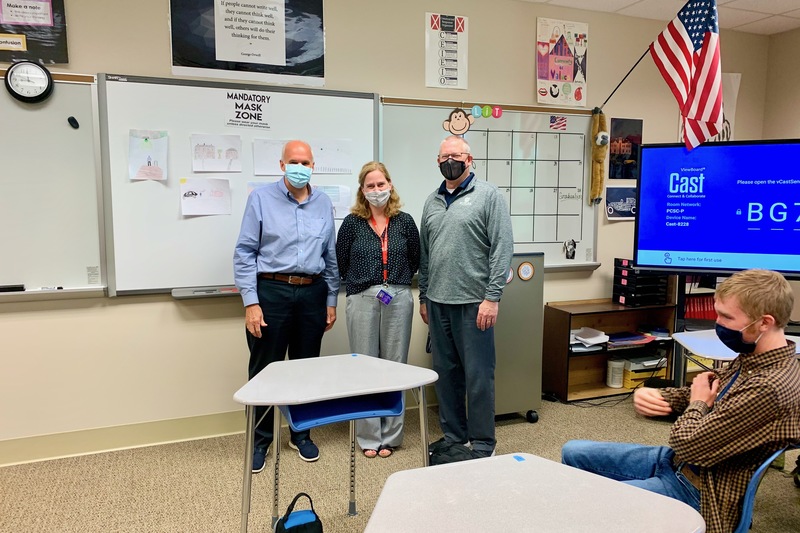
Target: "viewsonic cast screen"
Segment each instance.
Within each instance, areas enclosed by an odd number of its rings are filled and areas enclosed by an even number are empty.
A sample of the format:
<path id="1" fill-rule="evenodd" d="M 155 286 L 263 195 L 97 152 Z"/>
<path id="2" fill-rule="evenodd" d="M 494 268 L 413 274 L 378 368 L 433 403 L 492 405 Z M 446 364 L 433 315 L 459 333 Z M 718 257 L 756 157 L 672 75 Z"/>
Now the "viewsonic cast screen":
<path id="1" fill-rule="evenodd" d="M 800 277 L 800 146 L 800 140 L 738 141 L 703 144 L 689 152 L 682 144 L 642 145 L 635 226 L 634 261 L 637 267 L 652 270 L 683 272 L 711 272 L 728 273 L 749 268 L 762 268 L 779 271 L 790 277 Z"/>

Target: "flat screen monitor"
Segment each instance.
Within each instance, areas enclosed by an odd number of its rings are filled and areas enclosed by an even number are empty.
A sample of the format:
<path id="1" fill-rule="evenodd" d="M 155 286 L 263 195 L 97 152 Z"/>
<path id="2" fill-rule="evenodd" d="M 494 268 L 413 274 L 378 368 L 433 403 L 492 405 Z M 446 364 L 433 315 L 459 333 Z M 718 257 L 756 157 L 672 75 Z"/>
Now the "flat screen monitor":
<path id="1" fill-rule="evenodd" d="M 637 195 L 634 250 L 634 261 L 638 268 L 671 272 L 698 273 L 707 272 L 728 273 L 751 268 L 762 268 L 779 271 L 792 278 L 800 277 L 800 140 L 736 141 L 704 144 L 688 152 L 683 144 L 642 145 L 641 164 Z"/>

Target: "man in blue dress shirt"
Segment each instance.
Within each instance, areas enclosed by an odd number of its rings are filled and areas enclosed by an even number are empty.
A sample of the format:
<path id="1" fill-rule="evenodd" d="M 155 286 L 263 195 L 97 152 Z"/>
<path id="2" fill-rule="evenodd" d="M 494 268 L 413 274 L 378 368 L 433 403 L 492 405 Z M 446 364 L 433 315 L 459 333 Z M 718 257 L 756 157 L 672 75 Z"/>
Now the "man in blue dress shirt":
<path id="1" fill-rule="evenodd" d="M 280 166 L 284 174 L 282 179 L 254 190 L 248 198 L 234 255 L 235 284 L 241 294 L 245 308 L 246 336 L 250 352 L 249 375 L 250 380 L 272 362 L 283 360 L 288 350 L 289 360 L 320 356 L 322 335 L 333 326 L 336 319 L 336 307 L 340 281 L 335 252 L 335 229 L 332 203 L 327 195 L 309 185 L 314 163 L 311 147 L 305 142 L 295 140 L 285 143 Z M 274 410 L 270 410 L 256 428 L 253 472 L 261 472 L 273 438 Z M 319 450 L 311 440 L 309 431 L 297 432 L 291 431 L 290 447 L 296 449 L 303 460 L 311 462 L 319 459 Z M 267 408 L 256 406 L 255 419 L 260 420 Z"/>

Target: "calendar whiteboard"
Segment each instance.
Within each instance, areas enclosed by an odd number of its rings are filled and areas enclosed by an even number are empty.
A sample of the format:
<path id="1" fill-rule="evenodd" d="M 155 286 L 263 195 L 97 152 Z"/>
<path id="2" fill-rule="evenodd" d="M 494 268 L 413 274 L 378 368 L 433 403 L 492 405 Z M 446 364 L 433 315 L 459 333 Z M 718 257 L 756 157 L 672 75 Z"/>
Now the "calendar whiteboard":
<path id="1" fill-rule="evenodd" d="M 515 106 L 504 110 L 499 118 L 477 118 L 465 136 L 470 145 L 474 160 L 473 170 L 477 178 L 495 184 L 503 193 L 509 206 L 514 233 L 515 253 L 544 252 L 546 269 L 596 268 L 596 207 L 588 205 L 590 161 L 590 139 L 591 115 L 587 113 L 571 114 L 558 110 Z M 385 98 L 382 108 L 382 160 L 386 164 L 406 210 L 419 224 L 425 199 L 442 183 L 436 159 L 440 142 L 450 134 L 442 127 L 453 108 L 462 107 L 468 112 L 472 107 L 457 103 L 394 103 L 393 99 Z M 574 258 L 568 258 L 565 242 L 575 240 Z M 550 121 L 554 116 L 565 120 Z"/>

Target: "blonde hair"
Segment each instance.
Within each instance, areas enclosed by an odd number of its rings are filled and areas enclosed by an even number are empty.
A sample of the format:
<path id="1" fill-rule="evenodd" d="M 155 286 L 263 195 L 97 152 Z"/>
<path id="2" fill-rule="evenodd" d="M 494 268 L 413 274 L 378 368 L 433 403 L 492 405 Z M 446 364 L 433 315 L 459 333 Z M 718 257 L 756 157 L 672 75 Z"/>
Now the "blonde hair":
<path id="1" fill-rule="evenodd" d="M 726 299 L 730 297 L 735 297 L 742 311 L 751 319 L 755 320 L 764 315 L 771 315 L 775 320 L 777 327 L 783 328 L 788 324 L 794 305 L 794 297 L 792 289 L 787 280 L 779 273 L 773 271 L 761 269 L 752 269 L 738 272 L 723 281 L 716 290 L 715 299 Z"/>
<path id="2" fill-rule="evenodd" d="M 390 196 L 384 208 L 385 215 L 389 218 L 393 217 L 400 213 L 400 207 L 402 206 L 399 195 L 396 191 L 388 171 L 383 163 L 375 161 L 371 161 L 363 165 L 358 177 L 359 186 L 356 195 L 356 200 L 351 209 L 351 213 L 363 219 L 369 219 L 372 215 L 369 203 L 363 193 L 364 182 L 367 174 L 376 170 L 381 172 L 385 177 L 388 183 L 392 185 Z"/>

